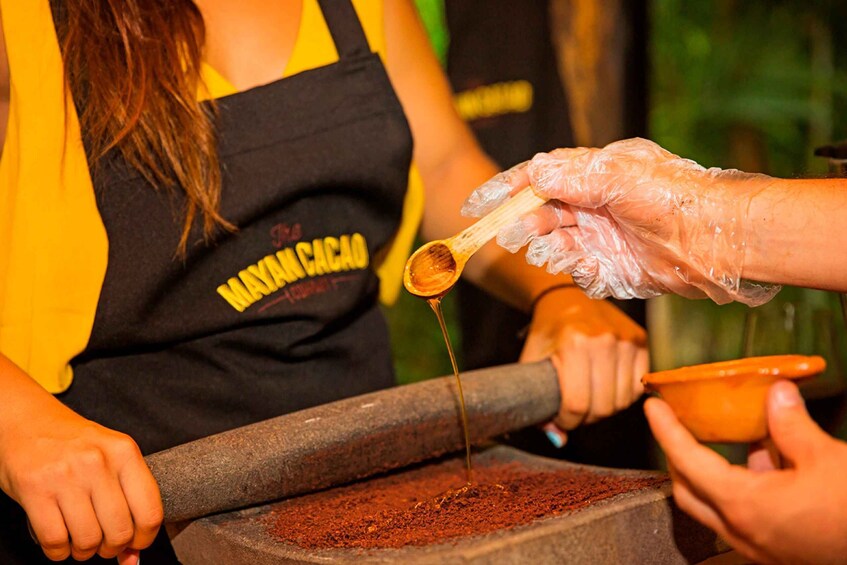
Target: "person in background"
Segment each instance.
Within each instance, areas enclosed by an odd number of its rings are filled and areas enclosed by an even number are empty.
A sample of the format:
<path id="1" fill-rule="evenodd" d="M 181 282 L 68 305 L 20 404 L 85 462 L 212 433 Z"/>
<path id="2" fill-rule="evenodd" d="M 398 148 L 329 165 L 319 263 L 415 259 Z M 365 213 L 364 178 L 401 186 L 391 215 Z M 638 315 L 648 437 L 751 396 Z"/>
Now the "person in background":
<path id="1" fill-rule="evenodd" d="M 709 298 L 721 304 L 736 300 L 755 307 L 771 299 L 783 284 L 847 293 L 847 179 L 789 180 L 731 170 L 706 169 L 645 139 L 630 139 L 596 149 L 561 149 L 538 155 L 511 177 L 515 189 L 529 185 L 551 201 L 538 211 L 523 217 L 500 233 L 497 241 L 513 252 L 527 245 L 526 260 L 553 273 L 568 273 L 590 297 L 646 298 L 670 292 L 691 298 Z M 732 465 L 693 438 L 662 399 L 648 398 L 644 408 L 653 431 L 666 454 L 676 502 L 684 510 L 722 536 L 744 556 L 760 563 L 844 563 L 847 559 L 847 482 L 841 476 L 847 466 L 847 443 L 830 437 L 810 418 L 796 385 L 782 380 L 770 388 L 767 407 L 769 433 L 778 458 L 758 445 L 750 451 L 747 467 Z M 476 214 L 493 205 L 502 191 L 483 187 L 468 200 L 466 212 Z"/>
<path id="2" fill-rule="evenodd" d="M 208 0 L 0 1 L 4 97 L 10 97 L 0 171 L 0 382 L 4 396 L 0 427 L 0 563 L 9 564 L 116 558 L 123 564 L 138 563 L 141 548 L 148 563 L 177 562 L 163 530 L 161 496 L 142 455 L 208 435 L 314 405 L 391 386 L 394 382 L 387 332 L 377 300 L 395 296 L 416 229 L 429 239 L 449 237 L 470 223 L 458 213 L 467 192 L 497 171 L 454 111 L 449 88 L 408 0 L 281 0 L 277 2 Z M 647 369 L 645 335 L 635 324 L 600 322 L 615 356 L 599 358 L 583 344 L 591 337 L 561 314 L 569 301 L 555 291 L 562 280 L 529 267 L 521 260 L 491 245 L 477 254 L 464 273 L 494 294 L 525 310 L 539 303 L 529 332 L 537 358 L 552 356 L 567 394 L 557 420 L 565 427 L 628 407 L 641 393 L 640 377 Z"/>
<path id="3" fill-rule="evenodd" d="M 606 1 L 603 10 L 574 13 L 580 8 L 558 0 L 532 0 L 518 3 L 508 0 L 418 0 L 417 4 L 452 86 L 456 108 L 488 155 L 504 169 L 532 157 L 536 152 L 552 147 L 574 145 L 577 136 L 582 144 L 636 135 L 643 132 L 645 111 L 637 102 L 646 89 L 633 75 L 618 76 L 619 70 L 637 67 L 636 57 L 642 48 L 636 29 L 641 2 L 628 2 L 626 7 Z M 563 446 L 563 436 L 548 425 L 548 439 L 536 428 L 513 433 L 507 441 L 520 448 L 548 456 L 597 465 L 633 468 L 649 468 L 649 432 L 639 403 L 610 418 L 582 422 L 593 424 L 572 430 Z M 539 350 L 525 339 L 532 315 L 499 299 L 472 283 L 460 281 L 454 291 L 462 338 L 459 362 L 465 371 L 539 357 Z M 606 339 L 610 327 L 632 325 L 622 312 L 643 328 L 645 324 L 643 301 L 593 301 L 575 287 L 563 286 L 553 291 L 567 302 L 571 327 L 585 319 L 585 332 L 595 336 L 584 344 L 596 360 L 611 355 L 616 345 Z M 596 61 L 583 61 L 580 54 L 594 47 L 605 55 Z M 617 66 L 615 59 L 625 47 L 627 64 Z M 632 44 L 624 45 L 614 34 L 630 36 Z M 577 20 L 584 22 L 587 29 L 575 29 Z M 574 418 L 565 424 L 571 429 L 577 422 Z M 560 35 L 566 45 L 553 44 Z"/>

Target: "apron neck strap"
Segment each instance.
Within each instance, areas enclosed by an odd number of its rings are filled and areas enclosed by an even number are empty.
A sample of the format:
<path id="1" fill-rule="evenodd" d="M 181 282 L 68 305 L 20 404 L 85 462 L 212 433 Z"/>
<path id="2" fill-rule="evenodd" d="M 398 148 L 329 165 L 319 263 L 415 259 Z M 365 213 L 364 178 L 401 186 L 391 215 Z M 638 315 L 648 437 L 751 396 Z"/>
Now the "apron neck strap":
<path id="1" fill-rule="evenodd" d="M 357 14 L 351 0 L 317 0 L 337 50 L 340 59 L 348 58 L 370 54 L 371 50 Z"/>

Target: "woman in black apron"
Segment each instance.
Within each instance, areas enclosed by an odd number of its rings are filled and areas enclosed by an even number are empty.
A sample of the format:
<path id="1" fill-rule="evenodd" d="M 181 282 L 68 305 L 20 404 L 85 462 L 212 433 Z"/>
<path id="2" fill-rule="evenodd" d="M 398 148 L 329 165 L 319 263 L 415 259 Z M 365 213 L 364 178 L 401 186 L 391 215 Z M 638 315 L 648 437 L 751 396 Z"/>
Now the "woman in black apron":
<path id="1" fill-rule="evenodd" d="M 378 55 L 372 53 L 350 2 L 324 1 L 320 4 L 339 54 L 339 63 L 305 72 L 219 100 L 220 161 L 224 173 L 221 212 L 239 231 L 218 238 L 213 245 L 189 246 L 183 261 L 173 260 L 182 225 L 173 221 L 173 195 L 156 189 L 116 157 L 95 169 L 97 204 L 109 237 L 109 263 L 89 347 L 74 363 L 75 382 L 59 399 L 82 416 L 131 436 L 146 454 L 222 431 L 314 405 L 394 385 L 387 329 L 377 304 L 378 280 L 361 255 L 371 258 L 390 241 L 399 224 L 412 150 L 411 133 Z M 239 311 L 216 290 L 250 266 L 265 265 L 281 251 L 277 264 L 288 267 L 280 288 Z M 319 246 L 333 249 L 335 239 L 350 246 L 351 261 L 322 273 L 306 274 Z M 300 240 L 314 247 L 309 255 L 293 241 L 282 242 L 272 234 L 279 225 L 299 226 Z M 0 533 L 5 543 L 18 544 L 28 538 L 22 518 L 1 522 L 18 526 Z M 16 558 L 22 563 L 47 561 L 34 544 Z M 284 263 L 290 249 L 306 275 L 294 281 L 294 265 Z M 164 563 L 163 558 L 152 548 L 144 551 L 146 563 Z M 343 261 L 340 248 L 335 261 Z"/>
<path id="2" fill-rule="evenodd" d="M 218 100 L 217 128 L 222 176 L 220 215 L 238 228 L 204 244 L 188 245 L 184 255 L 174 258 L 183 230 L 178 216 L 185 204 L 182 195 L 159 190 L 113 150 L 92 169 L 98 208 L 109 238 L 108 267 L 88 348 L 73 361 L 75 383 L 59 400 L 83 417 L 130 436 L 146 454 L 215 433 L 310 406 L 391 386 L 394 382 L 386 326 L 377 305 L 378 281 L 371 266 L 377 255 L 388 246 L 399 225 L 412 155 L 412 138 L 406 117 L 378 55 L 372 53 L 350 0 L 320 0 L 320 6 L 338 52 L 339 61 Z M 462 127 L 451 123 L 458 142 L 416 154 L 428 184 L 475 186 L 495 171 Z M 46 563 L 41 547 L 21 543 L 29 538 L 24 513 L 10 498 L 0 498 L 0 560 L 4 563 Z M 424 104 L 414 91 L 403 98 L 416 130 L 434 146 L 432 129 L 456 118 L 450 110 L 421 116 L 428 103 L 449 107 L 449 91 L 440 84 Z M 454 232 L 459 228 L 458 209 L 464 194 L 454 191 L 450 197 L 431 197 L 443 211 L 428 215 L 423 227 L 429 234 Z M 535 273 L 523 280 L 519 274 L 493 278 L 519 287 L 518 303 L 529 304 L 540 288 L 559 282 Z M 146 564 L 176 562 L 163 531 L 144 553 Z M 435 61 L 423 60 L 419 69 L 404 69 L 391 76 L 408 91 L 412 72 L 439 77 Z M 409 24 L 410 10 L 385 2 L 400 23 L 387 29 L 388 44 Z M 483 251 L 477 277 L 503 257 L 499 250 Z M 504 272 L 523 272 L 525 264 L 509 256 Z M 413 59 L 424 40 L 419 31 L 410 41 Z M 203 229 L 198 221 L 187 241 L 203 241 Z M 74 548 L 75 557 L 89 558 L 98 548 Z M 450 150 L 461 151 L 461 159 L 447 159 Z M 54 557 L 69 548 L 47 547 Z M 132 552 L 121 557 L 126 564 L 136 560 Z M 71 540 L 76 536 L 66 513 Z"/>

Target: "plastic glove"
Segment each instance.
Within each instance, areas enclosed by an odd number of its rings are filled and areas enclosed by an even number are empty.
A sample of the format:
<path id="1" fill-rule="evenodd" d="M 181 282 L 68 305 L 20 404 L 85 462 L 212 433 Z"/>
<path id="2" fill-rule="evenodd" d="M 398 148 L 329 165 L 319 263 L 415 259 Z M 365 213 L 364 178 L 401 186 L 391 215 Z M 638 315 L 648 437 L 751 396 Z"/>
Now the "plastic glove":
<path id="1" fill-rule="evenodd" d="M 654 434 L 666 453 L 673 483 L 673 495 L 678 506 L 699 521 L 719 534 L 743 555 L 757 563 L 844 563 L 847 558 L 847 484 L 842 477 L 847 463 L 847 444 L 830 437 L 809 417 L 796 386 L 788 381 L 780 381 L 771 388 L 768 400 L 768 425 L 774 449 L 785 462 L 785 468 L 778 469 L 763 450 L 751 452 L 747 468 L 732 465 L 710 449 L 699 444 L 679 422 L 667 404 L 654 397 L 645 403 L 645 411 Z"/>
<path id="2" fill-rule="evenodd" d="M 501 230 L 496 241 L 513 253 L 528 243 L 527 261 L 536 266 L 546 265 L 550 273 L 570 273 L 576 282 L 592 298 L 647 298 L 670 292 L 691 298 L 709 297 L 721 305 L 734 300 L 753 306 L 769 301 L 780 287 L 743 280 L 745 241 L 750 229 L 748 215 L 750 200 L 773 180 L 769 177 L 731 170 L 707 169 L 670 153 L 649 140 L 631 139 L 610 144 L 602 149 L 561 149 L 536 155 L 533 159 L 495 177 L 472 194 L 462 210 L 465 215 L 483 215 L 514 192 L 531 184 L 538 194 L 552 199 L 548 204 Z"/>

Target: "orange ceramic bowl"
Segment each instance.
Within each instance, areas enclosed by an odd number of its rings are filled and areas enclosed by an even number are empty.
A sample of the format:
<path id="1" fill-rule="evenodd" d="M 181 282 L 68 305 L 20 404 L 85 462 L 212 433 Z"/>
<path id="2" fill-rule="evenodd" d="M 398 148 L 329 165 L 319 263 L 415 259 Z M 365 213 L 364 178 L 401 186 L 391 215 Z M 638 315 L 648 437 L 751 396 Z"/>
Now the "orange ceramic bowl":
<path id="1" fill-rule="evenodd" d="M 657 392 L 670 406 L 683 425 L 701 442 L 751 442 L 764 439 L 767 435 L 766 398 L 769 387 L 780 379 L 799 379 L 811 377 L 822 372 L 826 365 L 824 359 L 818 356 L 780 355 L 749 358 L 687 367 L 671 370 L 646 374 L 642 379 L 646 390 Z"/>

